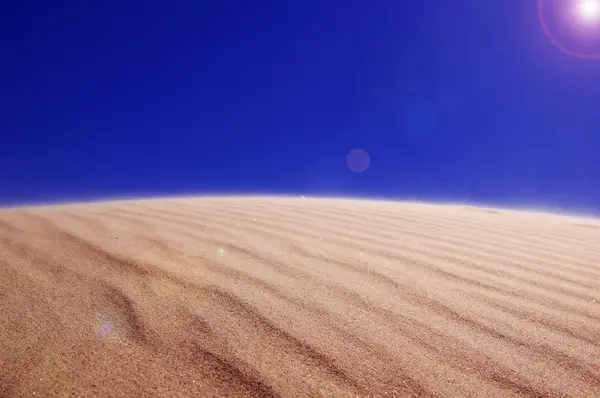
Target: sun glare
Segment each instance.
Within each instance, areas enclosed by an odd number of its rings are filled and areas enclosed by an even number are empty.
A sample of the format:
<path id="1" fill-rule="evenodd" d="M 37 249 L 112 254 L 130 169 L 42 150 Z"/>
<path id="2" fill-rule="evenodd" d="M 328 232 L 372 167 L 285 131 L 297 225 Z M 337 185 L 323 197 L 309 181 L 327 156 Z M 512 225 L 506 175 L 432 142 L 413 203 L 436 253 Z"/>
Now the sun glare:
<path id="1" fill-rule="evenodd" d="M 577 12 L 580 18 L 587 22 L 592 22 L 596 23 L 600 22 L 600 0 L 579 0 L 577 6 Z"/>

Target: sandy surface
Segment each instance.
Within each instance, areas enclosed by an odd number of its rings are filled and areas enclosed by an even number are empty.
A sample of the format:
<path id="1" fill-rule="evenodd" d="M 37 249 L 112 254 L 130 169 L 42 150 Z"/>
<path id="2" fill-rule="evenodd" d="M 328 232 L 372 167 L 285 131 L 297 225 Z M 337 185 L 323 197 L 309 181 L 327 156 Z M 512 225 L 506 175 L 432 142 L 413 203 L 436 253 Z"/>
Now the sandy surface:
<path id="1" fill-rule="evenodd" d="M 457 397 L 545 396 L 600 397 L 600 220 L 459 206 L 345 200 L 258 198 L 186 198 L 0 210 L 0 396 L 294 396 L 424 396 Z"/>

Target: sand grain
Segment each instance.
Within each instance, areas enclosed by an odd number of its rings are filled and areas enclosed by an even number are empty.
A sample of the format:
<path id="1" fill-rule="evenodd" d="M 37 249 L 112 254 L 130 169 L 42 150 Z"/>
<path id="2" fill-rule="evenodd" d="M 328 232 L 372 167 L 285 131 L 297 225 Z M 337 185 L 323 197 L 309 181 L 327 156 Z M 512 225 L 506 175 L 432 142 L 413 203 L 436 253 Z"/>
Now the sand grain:
<path id="1" fill-rule="evenodd" d="M 0 212 L 0 396 L 368 396 L 372 397 L 397 396 L 509 396 L 600 397 L 600 221 L 591 219 L 459 206 L 333 199 L 239 198 L 183 198 L 8 209 Z"/>

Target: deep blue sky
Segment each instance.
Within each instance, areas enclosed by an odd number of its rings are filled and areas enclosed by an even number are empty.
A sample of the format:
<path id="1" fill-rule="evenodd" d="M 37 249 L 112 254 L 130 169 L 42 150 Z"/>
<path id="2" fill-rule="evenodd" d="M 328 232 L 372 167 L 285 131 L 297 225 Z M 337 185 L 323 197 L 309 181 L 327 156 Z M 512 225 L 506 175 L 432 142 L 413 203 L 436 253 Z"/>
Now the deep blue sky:
<path id="1" fill-rule="evenodd" d="M 13 203 L 187 193 L 278 193 L 396 197 L 501 204 L 542 205 L 600 212 L 600 61 L 570 57 L 553 46 L 540 27 L 535 0 L 303 0 L 39 1 L 4 2 L 1 12 L 0 203 Z M 345 156 L 354 148 L 364 148 L 371 156 L 370 168 L 361 174 L 348 170 Z"/>

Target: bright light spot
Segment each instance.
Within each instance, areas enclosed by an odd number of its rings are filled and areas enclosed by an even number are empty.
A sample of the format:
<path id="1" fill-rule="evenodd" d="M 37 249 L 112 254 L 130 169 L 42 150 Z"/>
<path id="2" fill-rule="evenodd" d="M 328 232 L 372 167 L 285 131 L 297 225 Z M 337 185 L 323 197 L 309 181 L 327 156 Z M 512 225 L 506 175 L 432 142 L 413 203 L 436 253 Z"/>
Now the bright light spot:
<path id="1" fill-rule="evenodd" d="M 106 321 L 105 321 L 101 323 L 99 332 L 100 332 L 101 337 L 105 337 L 106 336 L 110 333 L 112 329 L 112 325 L 110 322 Z"/>
<path id="2" fill-rule="evenodd" d="M 579 0 L 577 6 L 577 12 L 581 19 L 588 22 L 594 22 L 596 23 L 600 21 L 600 0 Z"/>
<path id="3" fill-rule="evenodd" d="M 104 318 L 99 321 L 96 327 L 97 331 L 98 335 L 103 338 L 108 336 L 112 331 L 114 326 L 112 322 L 108 319 Z"/>
<path id="4" fill-rule="evenodd" d="M 221 248 L 220 250 L 219 248 L 219 253 L 222 257 L 225 253 L 225 250 Z"/>

